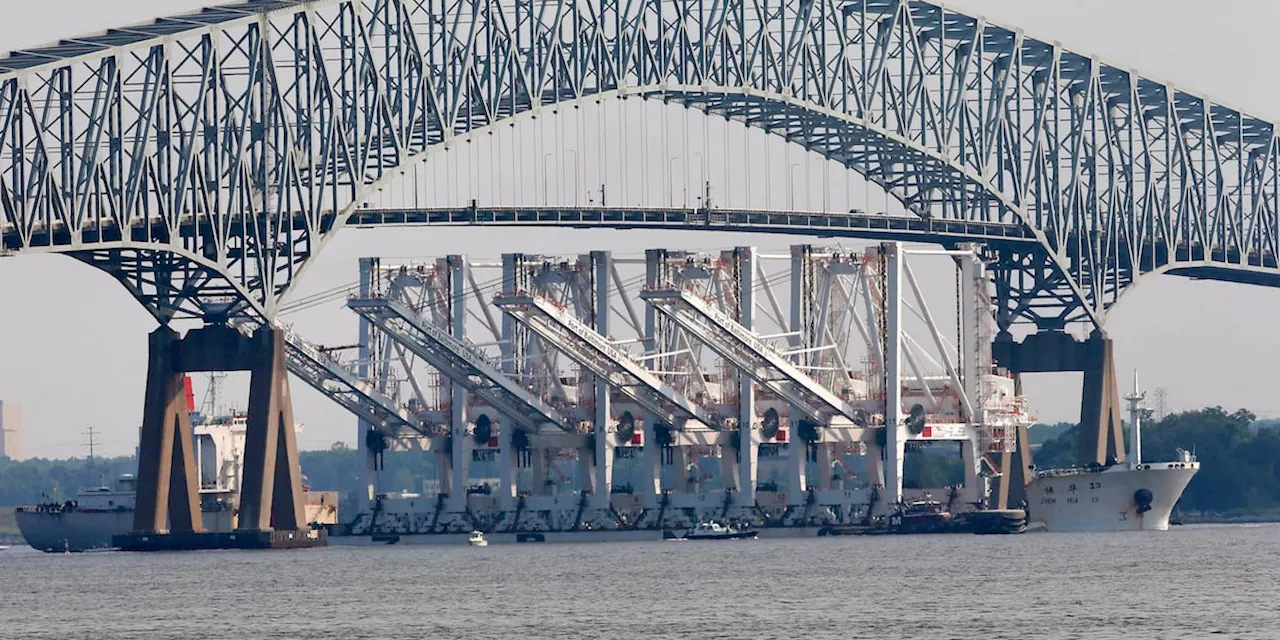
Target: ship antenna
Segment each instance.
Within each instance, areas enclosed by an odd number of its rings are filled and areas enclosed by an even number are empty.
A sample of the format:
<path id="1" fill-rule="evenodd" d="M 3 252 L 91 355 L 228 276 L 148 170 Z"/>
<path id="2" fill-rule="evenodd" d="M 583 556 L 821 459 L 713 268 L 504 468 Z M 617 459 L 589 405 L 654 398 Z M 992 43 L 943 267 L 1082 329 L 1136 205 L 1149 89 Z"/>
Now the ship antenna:
<path id="1" fill-rule="evenodd" d="M 1134 375 L 1134 383 L 1133 392 L 1124 399 L 1129 402 L 1130 424 L 1132 430 L 1131 439 L 1133 450 L 1131 468 L 1135 468 L 1141 464 L 1142 457 L 1141 442 L 1141 414 L 1142 410 L 1141 403 L 1145 398 L 1145 394 L 1140 392 L 1138 377 L 1138 372 L 1135 368 Z"/>

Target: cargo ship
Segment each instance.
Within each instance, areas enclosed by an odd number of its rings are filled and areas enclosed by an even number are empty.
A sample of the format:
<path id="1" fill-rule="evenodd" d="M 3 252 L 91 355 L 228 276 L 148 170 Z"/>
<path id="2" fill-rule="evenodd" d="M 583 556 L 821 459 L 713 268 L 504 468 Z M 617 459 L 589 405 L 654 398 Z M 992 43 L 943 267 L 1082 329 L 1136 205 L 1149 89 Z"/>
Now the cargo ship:
<path id="1" fill-rule="evenodd" d="M 1041 470 L 1027 488 L 1027 505 L 1029 521 L 1053 532 L 1168 530 L 1171 513 L 1186 487 L 1201 466 L 1193 453 L 1178 448 L 1174 461 L 1143 462 L 1141 440 L 1142 402 L 1146 395 L 1139 390 L 1136 372 L 1133 393 L 1125 398 L 1129 405 L 1132 452 L 1131 460 L 1108 466 Z"/>
<path id="2" fill-rule="evenodd" d="M 113 536 L 129 533 L 133 528 L 137 484 L 134 474 L 122 474 L 115 479 L 113 485 L 81 489 L 72 499 L 19 507 L 15 511 L 16 524 L 25 541 L 33 548 L 48 552 L 77 552 L 113 548 Z M 206 531 L 229 532 L 236 527 L 241 461 L 244 452 L 247 415 L 238 413 L 216 415 L 216 383 L 210 386 L 209 415 L 195 410 L 189 378 L 187 384 L 187 401 L 192 428 L 203 523 Z M 304 477 L 305 512 L 309 522 L 327 525 L 337 523 L 338 492 L 313 492 L 306 486 Z"/>

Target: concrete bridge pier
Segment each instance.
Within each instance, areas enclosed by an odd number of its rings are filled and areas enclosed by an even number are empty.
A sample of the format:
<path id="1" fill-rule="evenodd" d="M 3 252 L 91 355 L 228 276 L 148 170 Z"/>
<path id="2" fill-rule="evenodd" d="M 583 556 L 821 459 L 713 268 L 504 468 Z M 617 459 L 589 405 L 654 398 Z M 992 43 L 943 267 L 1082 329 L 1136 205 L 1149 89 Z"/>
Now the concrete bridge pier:
<path id="1" fill-rule="evenodd" d="M 1002 452 L 997 460 L 1002 474 L 994 479 L 988 501 L 990 507 L 996 509 L 1018 508 L 1026 497 L 1026 487 L 1034 477 L 1034 471 L 1026 426 L 1019 426 L 1015 452 Z"/>
<path id="2" fill-rule="evenodd" d="M 1017 393 L 1021 394 L 1021 375 L 1027 373 L 1077 372 L 1083 373 L 1081 401 L 1081 425 L 1077 457 L 1077 464 L 1110 465 L 1125 461 L 1121 406 L 1119 398 L 1118 381 L 1115 374 L 1113 341 L 1100 331 L 1095 331 L 1088 339 L 1081 341 L 1061 331 L 1045 331 L 1027 336 L 1022 342 L 1015 342 L 1008 333 L 999 334 L 993 346 L 993 355 L 998 365 L 1012 372 L 1018 382 Z M 1003 475 L 994 492 L 999 505 L 1015 506 L 1022 498 L 1024 489 L 1034 476 L 1025 429 L 1018 432 L 1017 452 L 1002 455 L 1001 463 Z"/>
<path id="3" fill-rule="evenodd" d="M 182 340 L 172 328 L 162 326 L 149 335 L 149 356 L 143 421 L 140 436 L 138 480 L 133 530 L 140 533 L 195 532 L 203 531 L 200 512 L 196 467 L 193 451 L 191 422 L 185 400 L 184 372 L 176 364 L 175 355 Z"/>
<path id="4" fill-rule="evenodd" d="M 232 546 L 303 546 L 306 536 L 271 536 L 271 532 L 302 532 L 306 526 L 293 416 L 284 355 L 285 337 L 282 330 L 265 325 L 248 337 L 225 325 L 212 325 L 190 331 L 184 338 L 168 326 L 151 333 L 148 376 L 139 458 L 139 487 L 131 544 L 125 548 L 205 548 L 229 545 L 202 535 L 198 488 L 190 422 L 184 396 L 183 375 L 193 372 L 250 371 L 251 382 L 237 532 L 267 534 L 244 538 Z M 143 538 L 141 534 L 178 534 L 174 539 L 160 542 Z"/>

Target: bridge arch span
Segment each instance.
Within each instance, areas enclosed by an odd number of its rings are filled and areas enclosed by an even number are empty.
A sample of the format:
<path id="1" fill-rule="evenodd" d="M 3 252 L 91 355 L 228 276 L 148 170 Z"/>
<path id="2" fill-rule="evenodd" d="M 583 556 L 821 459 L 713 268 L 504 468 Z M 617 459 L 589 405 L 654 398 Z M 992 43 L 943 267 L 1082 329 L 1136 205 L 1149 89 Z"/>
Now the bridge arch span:
<path id="1" fill-rule="evenodd" d="M 450 146 L 471 142 L 509 127 L 516 127 L 559 110 L 611 101 L 634 99 L 680 104 L 707 117 L 723 117 L 775 136 L 840 165 L 882 189 L 917 219 L 891 221 L 909 230 L 897 235 L 871 226 L 844 228 L 838 236 L 946 242 L 1015 240 L 1020 253 L 1031 253 L 1050 264 L 1054 276 L 1071 287 L 1070 267 L 1031 223 L 1020 205 L 973 169 L 951 163 L 937 152 L 866 121 L 781 94 L 747 88 L 714 88 L 665 84 L 604 91 L 514 113 L 494 123 L 456 135 L 409 158 L 390 173 L 361 188 L 361 194 L 338 214 L 338 224 L 395 224 L 390 217 L 362 215 L 361 209 L 372 205 L 402 212 L 417 205 L 380 196 L 405 184 L 413 165 L 435 163 Z M 787 225 L 754 222 L 759 216 L 721 212 L 727 218 L 742 218 L 730 227 L 733 231 L 825 235 L 832 231 L 819 226 Z M 952 221 L 973 229 L 983 225 L 1006 230 L 1004 235 L 948 233 L 939 228 L 932 233 L 915 231 L 915 222 Z M 668 222 L 652 222 L 638 226 L 676 230 L 709 230 L 672 217 Z M 711 169 L 730 160 L 713 153 L 706 159 Z M 1102 321 L 1086 306 L 1084 319 L 1096 325 Z M 473 202 L 486 207 L 485 194 L 476 189 Z M 575 146 L 596 147 L 602 141 L 575 141 Z M 1007 236 L 1007 229 L 1017 227 L 1026 231 L 1013 238 Z M 1084 301 L 1087 293 L 1074 287 L 1069 293 Z M 617 145 L 617 138 L 608 138 L 603 145 Z M 600 221 L 599 227 L 623 226 Z M 473 218 L 467 223 L 481 225 L 486 222 Z M 408 189 L 424 189 L 424 185 L 413 183 Z M 796 216 L 817 212 L 789 211 Z M 530 226 L 551 226 L 544 220 Z M 893 158 L 892 162 L 879 161 L 879 157 Z M 505 224 L 494 218 L 489 224 Z M 555 209 L 543 203 L 542 210 Z M 872 215 L 872 221 L 884 218 Z"/>
<path id="2" fill-rule="evenodd" d="M 225 6 L 19 52 L 0 60 L 0 236 L 5 251 L 111 252 L 139 248 L 202 256 L 247 293 L 249 310 L 269 317 L 275 304 L 365 189 L 432 146 L 532 109 L 631 88 L 712 111 L 721 111 L 819 148 L 895 191 L 912 211 L 971 223 L 1018 222 L 1042 242 L 1036 284 L 1020 294 L 1075 301 L 1058 321 L 1100 317 L 1139 276 L 1160 269 L 1219 277 L 1256 270 L 1280 271 L 1280 153 L 1275 124 L 1121 67 L 924 0 L 821 0 L 777 4 L 754 0 L 692 5 L 674 0 L 601 3 L 555 0 L 510 3 L 464 0 L 446 6 L 403 0 L 286 0 Z M 185 284 L 175 289 L 187 302 L 204 294 Z M 183 306 L 199 316 L 204 303 Z"/>

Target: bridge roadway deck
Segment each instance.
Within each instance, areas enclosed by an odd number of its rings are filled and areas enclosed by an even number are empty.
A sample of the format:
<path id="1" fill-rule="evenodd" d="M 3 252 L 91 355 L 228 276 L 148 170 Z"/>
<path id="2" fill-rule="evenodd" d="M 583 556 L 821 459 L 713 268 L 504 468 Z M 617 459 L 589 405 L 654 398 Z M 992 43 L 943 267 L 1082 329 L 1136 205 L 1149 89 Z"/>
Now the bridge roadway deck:
<path id="1" fill-rule="evenodd" d="M 948 244 L 972 242 L 1029 253 L 1045 251 L 1029 228 L 1016 224 L 935 219 L 909 215 L 870 214 L 859 212 L 797 212 L 739 209 L 652 208 L 592 206 L 582 207 L 472 207 L 413 209 L 360 208 L 348 215 L 345 225 L 364 229 L 405 226 L 466 226 L 537 227 L 622 230 L 639 229 L 760 233 Z M 0 257 L 22 251 L 67 252 L 119 249 L 119 243 L 167 241 L 168 227 L 160 217 L 135 219 L 125 235 L 113 218 L 85 219 L 76 235 L 60 222 L 21 230 L 11 223 L 0 228 Z M 1165 273 L 1192 278 L 1280 287 L 1280 260 L 1268 253 L 1244 255 L 1219 251 L 1206 252 L 1199 244 L 1179 244 L 1173 252 L 1163 243 L 1144 247 L 1144 263 L 1170 264 Z M 178 226 L 182 238 L 212 233 L 206 219 L 184 214 Z M 246 227 L 233 218 L 222 233 L 235 237 L 242 233 Z M 330 215 L 321 220 L 322 231 L 332 229 L 337 217 Z M 294 221 L 295 228 L 304 228 L 308 222 L 300 214 Z M 1068 254 L 1077 243 L 1072 242 L 1065 249 Z"/>
<path id="2" fill-rule="evenodd" d="M 345 224 L 361 228 L 389 226 L 487 226 L 694 230 L 793 234 L 909 241 L 1036 245 L 1034 235 L 1023 226 L 1000 223 L 980 223 L 923 218 L 912 216 L 836 212 L 832 213 L 796 212 L 732 209 L 590 207 L 471 207 L 409 210 L 361 208 L 350 215 Z M 21 230 L 10 224 L 0 231 L 4 248 L 12 252 L 29 248 L 47 251 L 93 250 L 97 244 L 126 241 L 143 242 L 166 240 L 167 226 L 158 216 L 149 222 L 139 219 L 132 222 L 126 235 L 114 219 L 85 220 L 76 236 L 61 223 Z M 196 217 L 184 216 L 178 227 L 183 238 L 210 231 L 202 221 L 197 230 Z M 224 232 L 235 236 L 239 227 L 234 220 Z M 300 215 L 294 223 L 300 227 L 307 223 Z M 322 224 L 331 228 L 334 218 L 330 217 Z"/>

